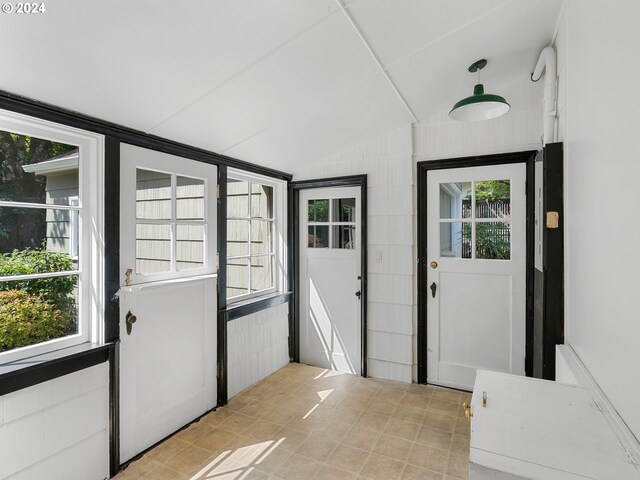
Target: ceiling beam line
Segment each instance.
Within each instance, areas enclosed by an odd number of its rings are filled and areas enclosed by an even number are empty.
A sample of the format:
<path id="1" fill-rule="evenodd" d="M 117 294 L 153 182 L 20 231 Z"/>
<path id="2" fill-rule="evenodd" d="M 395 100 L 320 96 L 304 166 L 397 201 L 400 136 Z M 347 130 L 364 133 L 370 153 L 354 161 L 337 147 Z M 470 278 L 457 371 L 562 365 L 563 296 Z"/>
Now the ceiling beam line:
<path id="1" fill-rule="evenodd" d="M 397 87 L 389 75 L 371 46 L 355 22 L 351 15 L 345 7 L 341 0 L 335 0 L 341 10 L 351 25 L 369 53 L 377 65 L 380 71 L 406 111 L 407 111 L 411 118 L 413 123 L 418 123 L 418 119 Z"/>

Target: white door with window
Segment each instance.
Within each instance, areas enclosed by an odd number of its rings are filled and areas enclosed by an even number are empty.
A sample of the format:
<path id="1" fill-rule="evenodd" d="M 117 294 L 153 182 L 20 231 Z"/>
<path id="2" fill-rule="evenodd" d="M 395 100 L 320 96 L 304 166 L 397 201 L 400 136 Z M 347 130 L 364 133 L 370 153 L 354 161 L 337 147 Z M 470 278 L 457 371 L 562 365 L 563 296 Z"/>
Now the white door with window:
<path id="1" fill-rule="evenodd" d="M 216 402 L 216 209 L 216 192 L 217 171 L 215 166 L 142 148 L 123 144 L 121 148 L 120 309 L 120 461 L 125 462 L 215 406 Z"/>
<path id="2" fill-rule="evenodd" d="M 470 390 L 473 386 L 477 369 L 481 369 L 525 375 L 526 313 L 526 164 L 492 166 L 431 170 L 427 174 L 427 235 L 428 265 L 427 284 L 419 287 L 426 290 L 427 314 L 427 372 L 428 382 Z"/>
<path id="3" fill-rule="evenodd" d="M 361 272 L 360 187 L 336 187 L 301 190 L 299 195 L 300 215 L 299 261 L 300 289 L 300 362 L 345 373 L 360 374 L 362 345 L 360 278 Z"/>

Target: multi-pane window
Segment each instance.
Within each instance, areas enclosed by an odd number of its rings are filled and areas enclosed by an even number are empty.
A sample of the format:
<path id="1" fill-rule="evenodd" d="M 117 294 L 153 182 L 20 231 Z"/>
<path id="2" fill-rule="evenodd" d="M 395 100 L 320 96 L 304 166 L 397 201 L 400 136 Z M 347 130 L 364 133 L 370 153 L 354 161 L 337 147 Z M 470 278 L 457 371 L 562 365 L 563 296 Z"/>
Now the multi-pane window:
<path id="1" fill-rule="evenodd" d="M 230 178 L 227 183 L 227 299 L 240 299 L 276 290 L 275 260 L 276 256 L 275 227 L 275 187 L 256 181 Z"/>
<path id="2" fill-rule="evenodd" d="M 440 184 L 440 244 L 441 256 L 470 259 L 507 260 L 511 259 L 511 197 L 509 180 L 489 180 L 469 182 Z"/>
<path id="3" fill-rule="evenodd" d="M 196 178 L 146 169 L 136 168 L 136 217 L 135 224 L 136 246 L 135 273 L 139 275 L 151 275 L 166 272 L 177 272 L 202 268 L 205 264 L 205 239 L 208 225 L 206 212 L 205 179 Z"/>
<path id="4" fill-rule="evenodd" d="M 308 248 L 356 249 L 356 198 L 335 198 L 333 199 L 313 199 L 308 201 Z"/>
<path id="5" fill-rule="evenodd" d="M 25 122 L 24 117 L 16 119 L 14 114 L 0 111 L 0 363 L 59 348 L 91 339 L 99 340 L 98 329 L 90 331 L 100 315 L 95 308 L 104 301 L 100 297 L 102 285 L 92 285 L 92 271 L 99 276 L 95 254 L 102 248 L 96 238 L 101 238 L 101 201 L 94 201 L 100 194 L 100 186 L 90 184 L 99 177 L 98 172 L 102 165 L 99 136 L 81 133 L 41 121 Z"/>

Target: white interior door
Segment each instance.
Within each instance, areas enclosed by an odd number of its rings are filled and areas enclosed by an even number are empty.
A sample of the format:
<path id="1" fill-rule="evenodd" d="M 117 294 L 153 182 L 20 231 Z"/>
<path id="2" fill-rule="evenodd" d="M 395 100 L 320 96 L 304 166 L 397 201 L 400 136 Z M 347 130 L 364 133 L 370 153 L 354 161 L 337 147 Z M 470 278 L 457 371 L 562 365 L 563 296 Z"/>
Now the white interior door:
<path id="1" fill-rule="evenodd" d="M 361 238 L 360 223 L 361 207 L 359 187 L 338 187 L 302 190 L 299 197 L 300 205 L 300 264 L 299 268 L 300 282 L 300 362 L 346 373 L 361 374 L 361 346 L 362 342 L 360 290 L 361 260 Z"/>
<path id="2" fill-rule="evenodd" d="M 124 462 L 159 441 L 216 405 L 216 228 L 216 167 L 203 163 L 123 144 L 121 148 L 120 315 L 120 461 Z"/>
<path id="3" fill-rule="evenodd" d="M 427 238 L 429 264 L 426 289 L 427 307 L 427 374 L 428 382 L 472 390 L 477 369 L 481 369 L 525 375 L 526 299 L 526 201 L 525 192 L 526 170 L 525 164 L 504 165 L 428 171 L 427 177 L 428 213 Z"/>

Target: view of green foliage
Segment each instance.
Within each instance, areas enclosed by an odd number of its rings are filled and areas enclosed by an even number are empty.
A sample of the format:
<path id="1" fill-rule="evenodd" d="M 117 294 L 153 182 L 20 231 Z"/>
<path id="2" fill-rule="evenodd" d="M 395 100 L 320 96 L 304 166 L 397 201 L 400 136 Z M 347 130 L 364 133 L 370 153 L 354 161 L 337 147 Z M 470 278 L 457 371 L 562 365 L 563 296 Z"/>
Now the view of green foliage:
<path id="1" fill-rule="evenodd" d="M 0 276 L 26 275 L 38 273 L 44 273 L 68 271 L 74 269 L 73 259 L 66 253 L 43 250 L 27 250 L 17 250 L 0 256 Z M 69 310 L 74 307 L 71 295 L 77 284 L 76 276 L 62 276 L 51 278 L 13 281 L 0 283 L 0 291 L 15 290 L 23 290 L 29 294 L 41 297 L 45 301 L 64 310 Z"/>
<path id="2" fill-rule="evenodd" d="M 0 352 L 38 343 L 68 335 L 76 332 L 76 324 L 71 312 L 46 301 L 43 296 L 29 293 L 23 290 L 11 290 L 7 291 L 0 291 Z"/>
<path id="3" fill-rule="evenodd" d="M 508 201 L 510 198 L 510 180 L 494 180 L 492 181 L 480 181 L 476 182 L 476 202 L 483 201 Z"/>
<path id="4" fill-rule="evenodd" d="M 0 200 L 44 203 L 46 178 L 32 173 L 27 173 L 23 170 L 22 166 L 41 162 L 68 152 L 76 147 L 33 137 L 26 136 L 0 130 Z M 43 210 L 32 209 L 28 211 L 9 208 L 2 208 L 0 212 L 0 251 L 4 251 L 24 245 L 34 248 L 40 246 L 46 232 L 44 232 Z M 14 236 L 19 238 L 9 239 L 10 232 L 14 232 Z"/>

